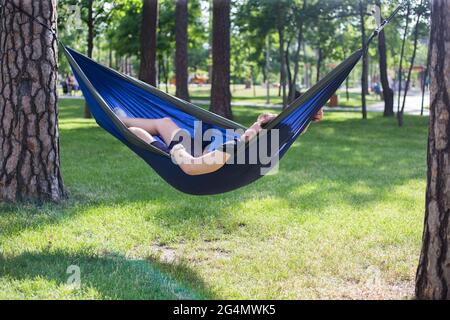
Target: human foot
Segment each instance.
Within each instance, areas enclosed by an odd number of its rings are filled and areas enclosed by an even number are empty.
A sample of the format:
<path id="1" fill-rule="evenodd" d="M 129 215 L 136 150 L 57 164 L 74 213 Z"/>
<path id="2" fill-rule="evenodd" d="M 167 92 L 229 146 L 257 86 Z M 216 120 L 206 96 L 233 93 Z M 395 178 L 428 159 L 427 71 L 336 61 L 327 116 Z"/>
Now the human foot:
<path id="1" fill-rule="evenodd" d="M 119 107 L 117 107 L 113 109 L 113 112 L 120 118 L 127 118 L 128 116 L 126 112 L 121 108 Z"/>

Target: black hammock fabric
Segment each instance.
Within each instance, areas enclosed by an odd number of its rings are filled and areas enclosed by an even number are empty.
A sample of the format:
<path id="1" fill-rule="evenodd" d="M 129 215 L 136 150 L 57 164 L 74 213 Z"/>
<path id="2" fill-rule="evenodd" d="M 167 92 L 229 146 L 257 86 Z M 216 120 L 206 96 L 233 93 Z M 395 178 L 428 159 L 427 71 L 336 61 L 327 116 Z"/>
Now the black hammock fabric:
<path id="1" fill-rule="evenodd" d="M 216 139 L 212 141 L 212 148 L 216 148 L 229 141 L 239 137 L 233 130 L 245 130 L 244 126 L 221 117 L 204 109 L 169 95 L 140 81 L 101 65 L 70 48 L 63 47 L 64 50 L 92 114 L 99 125 L 127 146 L 147 163 L 168 183 L 178 190 L 192 195 L 207 195 L 218 194 L 234 190 L 247 185 L 261 178 L 263 170 L 273 166 L 283 157 L 299 135 L 306 129 L 312 118 L 325 104 L 345 80 L 362 56 L 363 51 L 359 50 L 349 57 L 303 95 L 288 106 L 279 116 L 266 126 L 267 132 L 265 141 L 269 141 L 273 129 L 278 129 L 280 142 L 278 150 L 271 150 L 272 163 L 258 161 L 246 161 L 240 165 L 239 159 L 251 159 L 250 151 L 252 143 L 257 143 L 260 136 L 239 147 L 232 160 L 216 172 L 204 175 L 192 176 L 185 174 L 178 165 L 174 164 L 167 153 L 141 140 L 129 131 L 113 112 L 114 108 L 120 107 L 131 117 L 153 119 L 169 117 L 181 128 L 185 129 L 193 136 L 209 129 L 217 132 Z M 199 128 L 198 121 L 202 123 Z"/>

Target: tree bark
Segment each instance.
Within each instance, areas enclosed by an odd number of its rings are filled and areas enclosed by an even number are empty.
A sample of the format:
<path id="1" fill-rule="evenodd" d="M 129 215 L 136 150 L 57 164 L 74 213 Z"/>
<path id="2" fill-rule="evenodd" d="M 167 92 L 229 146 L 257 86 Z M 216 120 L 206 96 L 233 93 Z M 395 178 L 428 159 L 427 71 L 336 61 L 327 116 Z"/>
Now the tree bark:
<path id="1" fill-rule="evenodd" d="M 140 64 L 139 79 L 153 86 L 156 86 L 157 72 L 156 60 L 157 38 L 158 14 L 158 0 L 143 0 L 142 23 L 141 28 L 140 51 Z"/>
<path id="2" fill-rule="evenodd" d="M 383 29 L 379 34 L 378 39 L 379 63 L 380 77 L 380 81 L 382 86 L 384 103 L 385 103 L 384 110 L 384 117 L 390 117 L 394 115 L 394 92 L 389 83 L 388 75 L 386 47 L 385 34 Z M 381 0 L 377 0 L 375 4 L 379 7 L 381 12 Z M 383 20 L 382 16 L 380 20 Z"/>
<path id="3" fill-rule="evenodd" d="M 436 0 L 432 2 L 430 47 L 431 53 L 431 72 L 430 76 L 431 86 L 430 126 L 428 144 L 428 168 L 426 198 L 425 219 L 422 249 L 416 279 L 416 298 L 421 299 L 450 299 L 450 175 L 450 147 L 449 143 L 450 123 L 450 74 L 447 70 L 450 70 L 450 39 L 446 31 L 450 30 L 450 0 Z"/>
<path id="4" fill-rule="evenodd" d="M 91 58 L 93 53 L 94 29 L 93 5 L 93 0 L 88 0 L 87 4 L 88 8 L 87 27 L 88 27 L 87 40 L 87 56 Z M 88 106 L 87 102 L 85 102 L 84 113 L 84 118 L 88 118 L 86 119 L 92 118 L 92 115 Z"/>
<path id="5" fill-rule="evenodd" d="M 181 99 L 189 101 L 188 82 L 188 0 L 177 0 L 176 3 L 176 96 Z"/>
<path id="6" fill-rule="evenodd" d="M 212 74 L 211 101 L 210 111 L 230 119 L 232 118 L 230 84 L 230 0 L 213 0 L 213 19 L 212 23 L 213 27 L 212 34 L 212 61 L 213 59 Z"/>
<path id="7" fill-rule="evenodd" d="M 0 19 L 0 122 L 0 201 L 14 202 L 19 201 L 60 201 L 65 197 L 65 193 L 60 168 L 57 96 L 57 42 L 52 33 L 33 21 L 26 15 L 14 8 L 11 2 L 49 27 L 56 28 L 56 0 L 43 0 L 39 1 L 25 0 L 1 0 Z"/>

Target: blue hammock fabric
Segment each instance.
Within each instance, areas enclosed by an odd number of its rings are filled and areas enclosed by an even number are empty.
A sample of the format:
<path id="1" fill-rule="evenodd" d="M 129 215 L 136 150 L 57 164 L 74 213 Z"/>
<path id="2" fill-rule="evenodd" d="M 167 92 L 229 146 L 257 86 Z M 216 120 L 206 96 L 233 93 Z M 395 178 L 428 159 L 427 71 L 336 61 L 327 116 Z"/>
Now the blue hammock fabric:
<path id="1" fill-rule="evenodd" d="M 234 134 L 230 134 L 226 129 L 246 129 L 242 125 L 223 118 L 194 105 L 166 94 L 159 90 L 140 81 L 101 65 L 72 49 L 63 46 L 63 48 L 93 116 L 99 125 L 127 146 L 147 163 L 168 183 L 178 190 L 193 195 L 207 195 L 218 194 L 234 190 L 247 185 L 261 178 L 261 169 L 268 166 L 258 162 L 254 164 L 227 164 L 214 173 L 196 176 L 187 175 L 171 160 L 168 154 L 144 142 L 131 133 L 111 110 L 119 106 L 131 117 L 154 119 L 169 117 L 181 128 L 185 129 L 193 136 L 200 131 L 210 129 L 218 130 L 224 138 L 219 141 L 213 141 L 213 148 L 238 137 Z M 345 80 L 364 53 L 360 49 L 343 62 L 302 96 L 289 105 L 278 117 L 266 126 L 270 138 L 271 129 L 279 129 L 280 143 L 278 152 L 272 152 L 275 159 L 280 159 L 285 155 L 289 148 L 309 124 L 312 118 L 324 105 Z M 248 144 L 238 150 L 238 152 L 245 152 L 245 159 L 249 159 L 249 149 Z M 195 128 L 195 122 L 202 120 L 202 128 Z"/>

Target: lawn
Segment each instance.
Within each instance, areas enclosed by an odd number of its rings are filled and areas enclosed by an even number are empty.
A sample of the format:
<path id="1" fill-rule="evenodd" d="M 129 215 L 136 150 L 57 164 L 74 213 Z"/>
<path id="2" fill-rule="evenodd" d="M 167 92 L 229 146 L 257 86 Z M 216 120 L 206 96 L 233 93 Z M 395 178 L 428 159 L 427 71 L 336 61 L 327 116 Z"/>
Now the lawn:
<path id="1" fill-rule="evenodd" d="M 347 101 L 347 96 L 345 90 L 341 90 L 339 91 L 338 92 L 338 105 L 341 107 L 348 107 L 361 108 L 361 93 L 353 92 L 349 92 L 349 98 Z M 375 104 L 378 103 L 382 102 L 380 96 L 375 94 L 376 93 L 372 93 L 366 96 L 366 101 L 367 105 Z"/>
<path id="2" fill-rule="evenodd" d="M 313 125 L 307 133 L 298 140 L 283 160 L 278 174 L 266 177 L 248 187 L 221 196 L 195 197 L 181 194 L 166 184 L 141 160 L 97 126 L 94 121 L 82 119 L 82 101 L 62 100 L 60 114 L 61 146 L 63 177 L 71 198 L 62 204 L 27 205 L 0 205 L 0 298 L 113 299 L 201 299 L 220 298 L 254 299 L 409 298 L 413 295 L 414 278 L 421 240 L 425 191 L 427 118 L 405 116 L 405 127 L 397 129 L 394 119 L 385 119 L 377 114 L 370 114 L 368 121 L 362 121 L 357 113 L 330 113 L 322 123 Z M 262 109 L 234 108 L 235 119 L 249 125 Z M 67 284 L 67 268 L 72 265 L 79 266 L 81 273 L 81 288 Z"/>
<path id="3" fill-rule="evenodd" d="M 253 88 L 246 89 L 244 85 L 231 85 L 230 89 L 232 96 L 232 101 L 235 102 L 260 104 L 264 104 L 267 102 L 266 97 L 266 89 L 264 86 L 258 85 Z M 338 90 L 338 104 L 342 107 L 361 107 L 361 96 L 360 92 L 355 92 L 355 89 L 351 89 L 348 100 L 344 89 Z M 196 86 L 198 85 L 189 85 L 190 98 L 195 101 L 209 100 L 211 90 L 210 85 Z M 271 86 L 270 91 L 270 104 L 282 104 L 282 98 L 278 95 L 279 89 Z M 367 102 L 368 105 L 382 102 L 379 95 L 372 93 L 366 96 Z M 175 94 L 175 86 L 172 85 L 168 87 L 168 92 L 171 94 Z M 163 84 L 160 89 L 164 90 L 166 89 Z"/>

